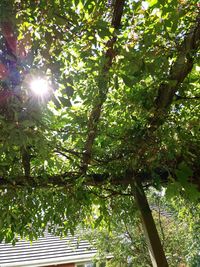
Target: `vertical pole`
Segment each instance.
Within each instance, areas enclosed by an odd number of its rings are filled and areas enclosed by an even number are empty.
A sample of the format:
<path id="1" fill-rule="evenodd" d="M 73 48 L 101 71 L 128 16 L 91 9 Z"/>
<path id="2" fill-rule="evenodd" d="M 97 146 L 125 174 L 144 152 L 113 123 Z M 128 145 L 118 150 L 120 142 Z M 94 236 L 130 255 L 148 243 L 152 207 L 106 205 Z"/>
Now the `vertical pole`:
<path id="1" fill-rule="evenodd" d="M 153 267 L 168 267 L 168 265 L 163 249 L 157 230 L 155 224 L 146 196 L 141 183 L 139 179 L 135 176 L 134 179 L 132 186 L 132 190 L 134 198 L 135 198 L 136 204 L 140 212 L 142 223 L 143 229 L 147 242 L 150 255 Z"/>

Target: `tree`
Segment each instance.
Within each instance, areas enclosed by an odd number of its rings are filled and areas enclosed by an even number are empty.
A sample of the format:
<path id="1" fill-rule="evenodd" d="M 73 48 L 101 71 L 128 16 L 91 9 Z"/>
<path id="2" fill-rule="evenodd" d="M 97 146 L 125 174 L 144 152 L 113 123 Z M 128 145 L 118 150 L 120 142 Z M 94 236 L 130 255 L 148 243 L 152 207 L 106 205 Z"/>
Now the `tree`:
<path id="1" fill-rule="evenodd" d="M 1 61 L 0 70 L 1 82 L 0 101 L 1 145 L 0 178 L 1 194 L 1 239 L 14 242 L 18 234 L 32 238 L 37 237 L 48 226 L 50 230 L 64 233 L 75 228 L 78 223 L 87 221 L 94 204 L 99 206 L 101 213 L 97 220 L 108 217 L 108 205 L 107 196 L 114 197 L 132 192 L 137 200 L 145 200 L 145 193 L 139 198 L 143 186 L 167 184 L 169 192 L 175 195 L 180 192 L 198 199 L 200 186 L 198 161 L 199 153 L 199 136 L 198 125 L 199 103 L 199 43 L 200 33 L 199 6 L 198 1 L 154 1 L 101 1 L 83 0 L 36 2 L 12 1 L 1 1 Z M 36 96 L 29 88 L 35 77 L 43 80 L 42 91 L 44 84 L 44 78 L 48 80 L 51 91 L 42 97 Z M 149 209 L 147 221 L 151 217 Z"/>
<path id="2" fill-rule="evenodd" d="M 200 234 L 199 223 L 200 206 L 191 204 L 191 203 L 180 197 L 177 199 L 169 199 L 154 190 L 151 190 L 151 194 L 148 194 L 148 199 L 153 211 L 153 216 L 168 260 L 169 266 L 198 266 L 200 258 L 198 254 L 200 249 L 199 234 Z M 114 266 L 124 267 L 129 266 L 142 267 L 152 266 L 148 251 L 147 243 L 144 236 L 141 223 L 136 209 L 129 210 L 128 208 L 123 210 L 124 204 L 124 199 L 120 198 L 112 203 L 110 225 L 109 229 L 104 225 L 102 225 L 101 229 L 94 229 L 90 228 L 83 232 L 83 236 L 90 240 L 98 249 L 97 259 L 101 259 L 101 261 L 105 261 L 105 258 L 109 255 L 114 256 L 106 263 L 110 267 L 116 267 Z M 128 206 L 134 206 L 133 199 L 129 196 L 127 196 L 125 202 L 130 204 Z M 177 200 L 181 203 L 177 206 Z M 194 211 L 195 209 L 195 216 L 193 217 Z"/>

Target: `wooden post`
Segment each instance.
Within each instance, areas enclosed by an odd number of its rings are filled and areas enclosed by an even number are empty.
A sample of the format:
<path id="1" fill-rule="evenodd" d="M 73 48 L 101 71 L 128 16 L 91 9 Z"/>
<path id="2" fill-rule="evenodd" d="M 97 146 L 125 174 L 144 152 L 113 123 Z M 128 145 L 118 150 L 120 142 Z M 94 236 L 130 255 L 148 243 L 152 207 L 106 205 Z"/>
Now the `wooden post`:
<path id="1" fill-rule="evenodd" d="M 142 224 L 144 233 L 147 241 L 149 251 L 153 267 L 168 267 L 168 265 L 163 249 L 157 230 L 155 224 L 146 196 L 141 183 L 140 180 L 134 177 L 134 181 L 132 185 L 132 190 L 136 203 L 141 215 Z"/>

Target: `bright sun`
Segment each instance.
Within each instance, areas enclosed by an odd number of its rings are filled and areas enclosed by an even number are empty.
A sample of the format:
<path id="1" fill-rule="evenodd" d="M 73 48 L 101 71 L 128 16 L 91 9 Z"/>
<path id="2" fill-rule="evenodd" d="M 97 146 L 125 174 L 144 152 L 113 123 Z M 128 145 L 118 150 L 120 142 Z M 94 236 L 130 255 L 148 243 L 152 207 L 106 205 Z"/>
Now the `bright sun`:
<path id="1" fill-rule="evenodd" d="M 45 95 L 48 92 L 49 88 L 48 81 L 42 78 L 38 78 L 33 80 L 32 80 L 30 85 L 31 89 L 36 95 L 41 96 Z"/>

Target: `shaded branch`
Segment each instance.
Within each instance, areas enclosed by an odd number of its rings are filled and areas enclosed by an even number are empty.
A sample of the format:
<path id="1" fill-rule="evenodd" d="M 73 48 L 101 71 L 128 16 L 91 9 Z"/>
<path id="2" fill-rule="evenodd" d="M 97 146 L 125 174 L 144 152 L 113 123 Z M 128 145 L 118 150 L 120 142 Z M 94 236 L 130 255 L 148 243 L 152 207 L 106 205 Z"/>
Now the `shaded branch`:
<path id="1" fill-rule="evenodd" d="M 62 147 L 61 148 L 57 147 L 54 151 L 54 152 L 62 154 L 62 152 L 65 156 L 66 154 L 64 153 L 66 153 L 76 156 L 80 158 L 83 154 L 82 152 L 78 152 L 71 149 L 66 149 Z"/>
<path id="2" fill-rule="evenodd" d="M 191 71 L 193 67 L 195 56 L 200 46 L 200 16 L 199 14 L 196 20 L 196 23 L 193 28 L 185 38 L 178 50 L 176 61 L 175 61 L 170 70 L 170 73 L 168 77 L 165 82 L 161 83 L 158 90 L 158 94 L 154 103 L 155 110 L 152 118 L 150 122 L 150 127 L 154 130 L 162 123 L 164 118 L 168 111 L 168 109 L 171 104 L 180 85 Z"/>
<path id="3" fill-rule="evenodd" d="M 29 176 L 28 178 L 25 176 L 11 177 L 13 178 L 0 177 L 0 188 L 4 188 L 15 187 L 31 187 L 35 188 L 50 187 L 55 187 L 55 186 L 59 187 L 72 186 L 80 176 L 79 177 L 78 173 L 72 172 L 67 172 L 60 175 L 48 176 L 50 175 L 38 176 L 37 177 Z"/>
<path id="4" fill-rule="evenodd" d="M 72 161 L 72 158 L 64 153 L 64 152 L 56 150 L 54 150 L 55 153 L 64 157 L 67 159 Z"/>
<path id="5" fill-rule="evenodd" d="M 124 4 L 125 4 L 125 0 L 115 0 L 114 6 L 114 10 L 111 24 L 115 29 L 119 29 L 121 25 L 121 20 L 123 12 Z"/>
<path id="6" fill-rule="evenodd" d="M 82 186 L 89 186 L 100 187 L 104 190 L 110 192 L 110 197 L 113 193 L 113 195 L 124 195 L 128 196 L 129 192 L 124 193 L 118 189 L 109 188 L 106 186 L 110 185 L 114 187 L 117 186 L 125 186 L 125 188 L 133 182 L 133 178 L 136 177 L 140 180 L 142 184 L 144 189 L 149 186 L 153 186 L 153 182 L 155 175 L 159 175 L 161 184 L 165 184 L 169 182 L 168 178 L 169 174 L 166 170 L 157 168 L 152 172 L 147 172 L 136 170 L 130 170 L 123 174 L 119 175 L 112 175 L 106 172 L 102 173 L 96 173 L 84 174 L 80 171 L 81 172 L 65 172 L 61 174 L 50 175 L 46 173 L 35 177 L 31 176 L 24 176 L 8 177 L 0 176 L 0 188 L 19 187 L 45 188 L 53 188 L 57 187 L 64 188 L 74 187 L 77 185 L 77 181 L 81 181 Z M 198 186 L 200 191 L 200 183 L 191 177 L 189 182 L 190 182 Z M 175 180 L 177 178 L 172 174 Z M 199 173 L 199 170 L 196 171 Z M 195 171 L 194 176 L 195 178 Z"/>
<path id="7" fill-rule="evenodd" d="M 200 46 L 200 15 L 198 14 L 195 25 L 185 37 L 177 52 L 177 56 L 175 61 L 171 67 L 168 77 L 166 78 L 166 82 L 161 83 L 158 89 L 158 93 L 153 105 L 153 109 L 152 116 L 148 120 L 147 126 L 144 132 L 143 137 L 138 142 L 138 149 L 134 152 L 138 155 L 138 159 L 140 159 L 146 151 L 151 140 L 154 136 L 154 132 L 164 123 L 170 106 L 171 105 L 180 85 L 192 70 L 196 54 Z"/>
<path id="8" fill-rule="evenodd" d="M 97 186 L 101 186 L 106 185 L 109 183 L 112 185 L 129 185 L 132 179 L 132 173 L 127 172 L 125 175 L 117 176 L 112 176 L 108 173 L 91 173 L 83 176 L 82 172 L 64 172 L 66 173 L 51 176 L 51 175 L 44 174 L 36 177 L 30 176 L 29 175 L 28 180 L 26 176 L 20 176 L 9 178 L 4 177 L 0 177 L 0 188 L 6 188 L 10 186 L 31 187 L 65 187 L 74 186 L 79 178 L 83 179 L 82 185 Z M 144 175 L 143 179 L 146 179 L 147 175 Z M 144 174 L 137 174 L 140 175 Z M 110 189 L 105 189 L 108 190 Z"/>
<path id="9" fill-rule="evenodd" d="M 21 148 L 21 153 L 22 163 L 24 171 L 25 177 L 29 177 L 30 175 L 31 165 L 30 161 L 31 161 L 30 149 L 27 147 L 25 148 Z"/>
<path id="10" fill-rule="evenodd" d="M 189 97 L 185 97 L 177 95 L 175 95 L 175 101 L 184 100 L 199 100 L 200 98 L 200 96 Z"/>
<path id="11" fill-rule="evenodd" d="M 96 102 L 93 107 L 88 121 L 88 135 L 85 144 L 84 149 L 84 153 L 82 161 L 82 172 L 86 172 L 89 164 L 91 160 L 92 149 L 93 145 L 97 132 L 98 123 L 100 118 L 101 110 L 104 102 L 105 102 L 108 89 L 108 72 L 112 65 L 113 60 L 116 55 L 114 48 L 114 45 L 116 41 L 116 36 L 113 36 L 107 43 L 106 48 L 107 46 L 107 50 L 105 54 L 105 63 L 99 76 L 99 83 L 98 85 L 99 93 L 97 97 Z M 114 6 L 113 16 L 111 24 L 116 30 L 119 28 L 121 21 L 125 0 L 116 0 Z"/>

